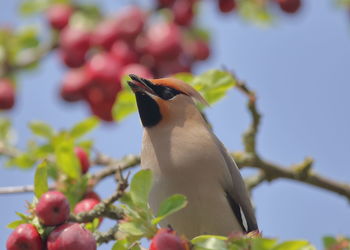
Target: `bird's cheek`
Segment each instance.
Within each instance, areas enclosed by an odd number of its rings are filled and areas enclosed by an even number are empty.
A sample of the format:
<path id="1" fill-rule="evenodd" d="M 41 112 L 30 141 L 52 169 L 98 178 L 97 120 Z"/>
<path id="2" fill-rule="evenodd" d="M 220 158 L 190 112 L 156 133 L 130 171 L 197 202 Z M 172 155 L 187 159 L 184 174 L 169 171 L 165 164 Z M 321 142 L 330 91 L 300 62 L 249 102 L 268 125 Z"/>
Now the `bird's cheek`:
<path id="1" fill-rule="evenodd" d="M 156 98 L 155 100 L 158 104 L 160 111 L 160 112 L 162 115 L 162 122 L 167 121 L 169 116 L 169 107 L 167 101 L 164 100 L 158 97 L 154 97 Z"/>

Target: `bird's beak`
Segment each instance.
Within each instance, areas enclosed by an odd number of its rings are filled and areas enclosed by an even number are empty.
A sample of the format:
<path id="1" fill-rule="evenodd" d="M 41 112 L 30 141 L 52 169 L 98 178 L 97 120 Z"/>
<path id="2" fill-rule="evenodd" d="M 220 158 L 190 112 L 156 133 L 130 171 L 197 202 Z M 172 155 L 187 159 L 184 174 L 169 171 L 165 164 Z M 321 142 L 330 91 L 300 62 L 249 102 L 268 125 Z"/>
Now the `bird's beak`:
<path id="1" fill-rule="evenodd" d="M 130 87 L 134 93 L 139 92 L 149 93 L 153 95 L 157 95 L 156 94 L 153 89 L 154 84 L 149 80 L 142 78 L 134 74 L 129 74 L 129 77 L 134 81 L 129 81 L 127 82 Z"/>

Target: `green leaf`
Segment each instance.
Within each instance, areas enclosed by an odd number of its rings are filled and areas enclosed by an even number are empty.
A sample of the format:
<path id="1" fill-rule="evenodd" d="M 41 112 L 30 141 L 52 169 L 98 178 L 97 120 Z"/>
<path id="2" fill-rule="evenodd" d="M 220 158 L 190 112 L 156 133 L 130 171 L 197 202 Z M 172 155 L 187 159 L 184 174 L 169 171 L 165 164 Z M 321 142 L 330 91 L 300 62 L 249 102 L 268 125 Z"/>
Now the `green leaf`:
<path id="1" fill-rule="evenodd" d="M 197 76 L 193 76 L 192 74 L 188 73 L 181 73 L 174 75 L 174 77 L 183 81 L 191 85 L 202 94 L 209 104 L 213 104 L 221 99 L 226 95 L 228 90 L 235 86 L 236 81 L 230 73 L 226 71 L 216 70 L 210 70 L 204 73 Z"/>
<path id="2" fill-rule="evenodd" d="M 194 37 L 197 37 L 195 38 L 199 39 L 206 41 L 209 41 L 210 39 L 210 32 L 206 29 L 195 27 L 197 28 L 193 28 L 192 30 Z"/>
<path id="3" fill-rule="evenodd" d="M 19 9 L 21 15 L 26 16 L 32 15 L 39 12 L 43 11 L 44 9 L 48 7 L 49 2 L 46 0 L 26 0 L 21 3 Z"/>
<path id="4" fill-rule="evenodd" d="M 75 144 L 80 147 L 81 147 L 87 151 L 88 152 L 90 151 L 93 146 L 94 142 L 91 140 L 82 140 L 84 141 L 80 141 Z"/>
<path id="5" fill-rule="evenodd" d="M 197 76 L 193 79 L 192 83 L 195 88 L 200 91 L 209 104 L 213 104 L 218 101 L 226 95 L 227 91 L 235 86 L 236 81 L 230 73 L 226 71 L 214 70 L 210 70 Z"/>
<path id="6" fill-rule="evenodd" d="M 112 250 L 128 250 L 129 245 L 130 245 L 127 239 L 119 239 L 121 240 L 117 240 L 114 245 L 113 244 Z"/>
<path id="7" fill-rule="evenodd" d="M 98 218 L 94 218 L 92 222 L 86 223 L 85 224 L 85 229 L 86 229 L 92 232 L 95 232 L 98 227 L 100 223 L 100 219 Z"/>
<path id="8" fill-rule="evenodd" d="M 43 122 L 38 121 L 34 121 L 29 123 L 29 127 L 34 134 L 40 136 L 47 138 L 51 138 L 54 134 L 55 133 L 53 129 L 47 124 Z"/>
<path id="9" fill-rule="evenodd" d="M 132 243 L 127 240 L 129 239 L 121 239 L 116 241 L 112 248 L 112 250 L 140 250 L 140 248 L 138 244 L 134 244 L 132 241 Z"/>
<path id="10" fill-rule="evenodd" d="M 206 249 L 211 250 L 227 250 L 227 246 L 226 242 L 227 238 L 222 236 L 206 235 L 201 235 L 203 236 L 199 236 L 192 239 L 191 242 L 194 246 L 194 250 Z"/>
<path id="11" fill-rule="evenodd" d="M 81 174 L 81 169 L 80 164 L 74 152 L 74 148 L 73 141 L 67 139 L 67 140 L 59 142 L 55 147 L 56 162 L 60 170 L 65 173 L 68 177 L 75 179 L 79 178 Z"/>
<path id="12" fill-rule="evenodd" d="M 9 133 L 11 128 L 11 124 L 10 120 L 6 119 L 7 118 L 0 117 L 0 140 L 7 141 L 9 137 Z"/>
<path id="13" fill-rule="evenodd" d="M 152 174 L 151 170 L 141 170 L 135 174 L 131 181 L 130 188 L 130 192 L 131 198 L 134 203 L 134 204 L 139 205 L 143 207 L 147 207 L 148 201 L 149 192 L 150 192 L 152 185 Z"/>
<path id="14" fill-rule="evenodd" d="M 36 160 L 31 154 L 27 153 L 22 153 L 17 156 L 13 158 L 11 158 L 6 162 L 6 166 L 16 166 L 23 169 L 27 169 L 33 167 L 36 162 Z"/>
<path id="15" fill-rule="evenodd" d="M 239 6 L 239 13 L 242 17 L 251 22 L 260 26 L 266 26 L 271 25 L 274 19 L 273 17 L 266 6 L 267 5 L 263 5 L 257 4 L 253 1 L 241 1 L 241 2 Z"/>
<path id="16" fill-rule="evenodd" d="M 330 248 L 333 245 L 337 243 L 337 242 L 336 238 L 335 238 L 331 236 L 326 236 L 321 240 L 323 240 L 323 244 L 325 248 L 326 249 Z"/>
<path id="17" fill-rule="evenodd" d="M 54 153 L 54 148 L 52 144 L 44 144 L 40 146 L 33 149 L 33 154 L 34 154 L 36 158 L 44 158 L 48 156 L 50 154 Z"/>
<path id="18" fill-rule="evenodd" d="M 257 239 L 251 239 L 252 243 L 252 249 L 255 250 L 269 250 L 275 246 L 277 242 L 277 240 L 275 239 L 259 238 L 255 238 Z"/>
<path id="19" fill-rule="evenodd" d="M 64 193 L 68 200 L 70 204 L 70 207 L 74 207 L 82 198 L 83 196 L 86 192 L 88 184 L 89 177 L 87 175 L 83 175 L 82 177 L 77 180 L 73 183 L 69 185 L 68 186 Z"/>
<path id="20" fill-rule="evenodd" d="M 273 247 L 272 250 L 310 250 L 315 249 L 309 242 L 302 240 L 298 240 L 294 241 L 287 241 L 277 245 L 278 246 Z"/>
<path id="21" fill-rule="evenodd" d="M 19 212 L 16 212 L 16 215 L 20 217 L 22 220 L 26 222 L 26 223 L 30 221 L 30 216 L 24 214 Z"/>
<path id="22" fill-rule="evenodd" d="M 16 41 L 20 49 L 30 48 L 37 47 L 39 44 L 38 32 L 38 28 L 34 26 L 28 26 L 23 28 L 16 33 Z"/>
<path id="23" fill-rule="evenodd" d="M 152 224 L 157 224 L 163 219 L 171 214 L 172 214 L 178 211 L 183 208 L 187 205 L 187 200 L 185 196 L 184 195 L 176 194 L 169 197 L 163 201 L 162 202 L 160 205 L 157 215 L 157 217 L 152 220 Z"/>
<path id="24" fill-rule="evenodd" d="M 127 234 L 134 236 L 142 236 L 144 235 L 144 231 L 140 228 L 142 228 L 142 225 L 141 224 L 134 221 L 130 222 L 125 222 L 120 224 L 119 227 L 119 231 L 120 231 Z"/>
<path id="25" fill-rule="evenodd" d="M 86 134 L 98 126 L 99 122 L 99 120 L 98 119 L 94 117 L 90 117 L 81 122 L 77 124 L 72 128 L 70 132 L 73 138 L 78 138 Z"/>
<path id="26" fill-rule="evenodd" d="M 34 191 L 35 195 L 38 199 L 40 198 L 42 194 L 46 193 L 48 191 L 47 172 L 47 163 L 48 162 L 44 161 L 40 164 L 39 164 L 36 170 L 34 178 Z"/>
<path id="27" fill-rule="evenodd" d="M 18 220 L 14 221 L 10 223 L 6 226 L 7 228 L 14 229 L 20 225 L 23 224 L 28 223 L 24 220 Z"/>
<path id="28" fill-rule="evenodd" d="M 30 222 L 33 226 L 35 226 L 40 235 L 43 235 L 45 231 L 45 227 L 44 225 L 40 223 L 39 219 L 36 215 L 35 218 L 34 216 Z"/>
<path id="29" fill-rule="evenodd" d="M 75 11 L 71 17 L 70 16 L 69 25 L 71 27 L 73 27 L 77 29 L 85 30 L 89 30 L 95 27 L 99 17 L 91 16 L 93 15 L 87 15 L 90 14 L 80 10 L 79 11 Z"/>
<path id="30" fill-rule="evenodd" d="M 172 76 L 175 77 L 177 79 L 181 80 L 189 84 L 191 84 L 194 78 L 194 77 L 195 76 L 190 73 L 189 73 L 183 72 L 185 73 L 178 73 Z"/>
<path id="31" fill-rule="evenodd" d="M 115 120 L 120 121 L 127 117 L 129 115 L 137 111 L 137 107 L 135 98 L 134 94 L 130 88 L 129 86 L 125 86 L 122 91 L 118 94 L 117 100 L 114 105 L 113 108 L 113 115 Z"/>

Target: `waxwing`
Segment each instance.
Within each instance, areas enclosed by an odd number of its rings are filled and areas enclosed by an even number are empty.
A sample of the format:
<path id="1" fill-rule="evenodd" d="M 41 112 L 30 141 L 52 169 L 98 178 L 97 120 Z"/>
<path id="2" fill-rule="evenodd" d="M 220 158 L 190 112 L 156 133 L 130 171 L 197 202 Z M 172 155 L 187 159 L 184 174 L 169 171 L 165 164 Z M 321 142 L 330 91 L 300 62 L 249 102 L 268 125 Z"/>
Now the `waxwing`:
<path id="1" fill-rule="evenodd" d="M 164 227 L 169 225 L 177 231 L 189 238 L 204 234 L 221 235 L 226 236 L 233 232 L 249 232 L 258 229 L 257 223 L 247 190 L 238 168 L 233 160 L 223 145 L 213 133 L 196 106 L 195 101 L 207 104 L 204 98 L 191 86 L 179 80 L 170 78 L 154 79 L 145 79 L 130 73 L 131 79 L 128 83 L 135 95 L 140 117 L 144 130 L 142 142 L 141 165 L 142 169 L 151 169 L 153 173 L 153 185 L 150 195 L 150 207 L 156 212 L 163 200 L 174 194 L 182 194 L 187 197 L 188 205 L 183 209 L 164 219 L 160 225 Z"/>

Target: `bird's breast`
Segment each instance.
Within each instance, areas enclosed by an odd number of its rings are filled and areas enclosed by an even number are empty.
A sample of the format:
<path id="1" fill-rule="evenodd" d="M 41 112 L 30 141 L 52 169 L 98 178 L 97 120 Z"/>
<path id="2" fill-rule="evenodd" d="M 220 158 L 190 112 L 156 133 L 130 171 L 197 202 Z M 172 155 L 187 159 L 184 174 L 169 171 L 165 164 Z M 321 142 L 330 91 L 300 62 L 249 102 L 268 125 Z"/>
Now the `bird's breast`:
<path id="1" fill-rule="evenodd" d="M 193 129 L 173 128 L 172 130 L 162 133 L 158 131 L 158 134 L 145 132 L 143 142 L 141 157 L 141 164 L 143 168 L 152 169 L 156 177 L 162 175 L 166 176 L 171 175 L 192 176 L 192 175 L 211 176 L 213 177 L 218 174 L 220 166 L 224 161 L 217 146 L 213 140 L 210 131 L 201 128 Z"/>

